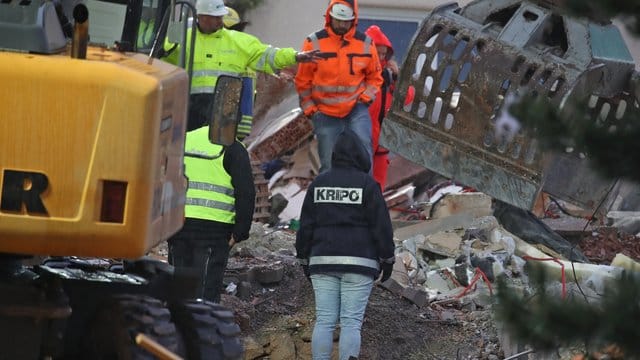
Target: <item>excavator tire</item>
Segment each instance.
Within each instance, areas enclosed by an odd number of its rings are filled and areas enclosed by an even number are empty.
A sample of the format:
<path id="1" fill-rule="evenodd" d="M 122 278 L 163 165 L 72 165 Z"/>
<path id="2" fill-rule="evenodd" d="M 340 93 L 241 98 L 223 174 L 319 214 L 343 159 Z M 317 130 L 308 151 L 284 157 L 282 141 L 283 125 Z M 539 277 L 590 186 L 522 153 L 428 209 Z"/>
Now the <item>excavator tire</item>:
<path id="1" fill-rule="evenodd" d="M 173 321 L 182 335 L 185 342 L 187 356 L 188 360 L 218 360 L 241 359 L 243 352 L 240 336 L 241 329 L 235 322 L 233 312 L 221 305 L 202 300 L 189 300 L 170 306 L 171 313 Z"/>
<path id="2" fill-rule="evenodd" d="M 180 355 L 183 351 L 181 340 L 175 326 L 171 321 L 171 314 L 160 300 L 144 295 L 126 295 L 114 295 L 105 305 L 99 308 L 95 317 L 89 326 L 84 348 L 85 352 L 83 358 L 95 360 L 153 360 L 157 359 L 154 355 L 136 344 L 135 339 L 137 335 L 141 333 L 149 337 L 173 353 Z"/>

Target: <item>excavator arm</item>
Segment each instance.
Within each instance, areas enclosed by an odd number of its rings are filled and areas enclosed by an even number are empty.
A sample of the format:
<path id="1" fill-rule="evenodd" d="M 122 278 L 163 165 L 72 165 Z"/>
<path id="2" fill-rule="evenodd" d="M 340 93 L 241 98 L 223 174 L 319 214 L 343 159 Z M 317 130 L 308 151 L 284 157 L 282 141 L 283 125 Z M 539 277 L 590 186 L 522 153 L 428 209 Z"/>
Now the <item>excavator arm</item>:
<path id="1" fill-rule="evenodd" d="M 568 15 L 553 1 L 483 0 L 471 2 L 463 8 L 454 3 L 438 7 L 427 16 L 414 37 L 400 75 L 397 94 L 381 133 L 381 144 L 408 159 L 436 172 L 519 208 L 532 209 L 541 191 L 589 210 L 610 204 L 614 180 L 604 178 L 592 170 L 583 154 L 551 151 L 540 146 L 540 142 L 524 128 L 509 136 L 497 136 L 496 121 L 509 99 L 525 93 L 535 94 L 562 111 L 567 103 L 577 99 L 588 99 L 592 106 L 588 110 L 590 121 L 616 121 L 626 106 L 637 106 L 626 90 L 635 64 L 617 28 L 613 24 Z M 416 88 L 414 100 L 406 105 L 402 100 L 410 87 Z M 632 80 L 637 99 L 638 85 L 637 74 Z"/>

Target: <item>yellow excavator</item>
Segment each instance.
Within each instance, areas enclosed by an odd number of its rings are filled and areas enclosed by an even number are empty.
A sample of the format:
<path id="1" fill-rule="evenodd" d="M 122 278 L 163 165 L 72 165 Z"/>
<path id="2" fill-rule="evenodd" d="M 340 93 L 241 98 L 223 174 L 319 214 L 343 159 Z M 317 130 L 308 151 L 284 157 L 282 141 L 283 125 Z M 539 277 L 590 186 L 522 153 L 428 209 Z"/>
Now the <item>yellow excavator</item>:
<path id="1" fill-rule="evenodd" d="M 4 0 L 0 4 L 0 220 L 0 359 L 155 359 L 157 355 L 134 342 L 142 336 L 170 355 L 192 359 L 234 359 L 242 356 L 239 331 L 232 312 L 219 305 L 195 298 L 195 285 L 190 274 L 178 272 L 167 263 L 145 256 L 151 249 L 179 230 L 183 223 L 187 181 L 182 167 L 190 77 L 184 69 L 156 60 L 178 3 L 162 0 L 86 0 L 82 1 Z M 215 107 L 210 128 L 220 130 L 219 124 L 238 125 L 241 82 L 234 78 L 221 78 L 215 94 L 217 104 L 224 98 L 225 106 Z M 194 12 L 187 2 L 182 6 Z M 211 139 L 224 144 L 224 139 Z"/>

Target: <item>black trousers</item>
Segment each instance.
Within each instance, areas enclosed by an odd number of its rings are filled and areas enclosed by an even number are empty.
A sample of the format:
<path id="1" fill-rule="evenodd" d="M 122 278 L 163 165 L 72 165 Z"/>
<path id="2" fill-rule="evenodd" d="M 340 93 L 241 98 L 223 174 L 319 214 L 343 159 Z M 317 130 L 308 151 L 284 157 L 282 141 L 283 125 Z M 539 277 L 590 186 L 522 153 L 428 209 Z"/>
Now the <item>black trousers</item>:
<path id="1" fill-rule="evenodd" d="M 187 218 L 182 229 L 168 240 L 169 250 L 169 262 L 179 271 L 192 274 L 198 280 L 197 296 L 210 301 L 219 302 L 223 284 L 224 273 L 227 263 L 230 249 L 228 243 L 231 237 L 232 225 L 204 220 Z"/>
<path id="2" fill-rule="evenodd" d="M 213 115 L 213 94 L 191 94 L 189 100 L 189 109 L 187 127 L 187 131 L 195 130 L 208 124 Z"/>

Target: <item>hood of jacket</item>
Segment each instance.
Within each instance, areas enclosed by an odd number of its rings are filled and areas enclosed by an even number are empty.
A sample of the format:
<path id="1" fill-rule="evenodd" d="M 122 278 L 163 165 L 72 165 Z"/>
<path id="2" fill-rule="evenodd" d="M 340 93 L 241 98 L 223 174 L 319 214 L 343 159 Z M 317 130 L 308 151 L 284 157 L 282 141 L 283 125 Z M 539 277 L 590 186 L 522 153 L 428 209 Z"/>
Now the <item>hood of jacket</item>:
<path id="1" fill-rule="evenodd" d="M 326 10 L 325 15 L 325 27 L 330 34 L 337 36 L 333 31 L 331 27 L 331 21 L 330 10 L 334 4 L 341 3 L 348 6 L 352 8 L 354 12 L 354 17 L 353 24 L 351 28 L 348 32 L 343 35 L 344 38 L 348 38 L 353 36 L 356 31 L 358 19 L 358 9 L 357 0 L 331 0 Z"/>
<path id="2" fill-rule="evenodd" d="M 371 167 L 371 164 L 368 153 L 363 144 L 355 133 L 347 128 L 339 134 L 333 149 L 331 164 L 332 168 L 355 168 L 366 173 L 368 173 Z"/>
<path id="3" fill-rule="evenodd" d="M 375 25 L 371 25 L 365 32 L 366 35 L 370 37 L 373 41 L 374 45 L 379 46 L 386 46 L 388 49 L 387 55 L 385 59 L 380 58 L 381 62 L 385 62 L 389 60 L 393 56 L 394 50 L 391 42 L 388 38 L 380 28 L 379 26 Z"/>

